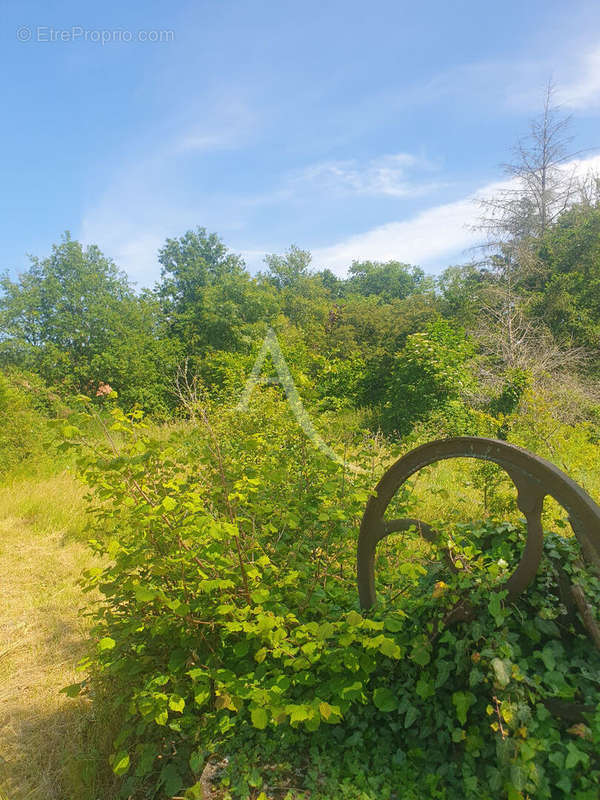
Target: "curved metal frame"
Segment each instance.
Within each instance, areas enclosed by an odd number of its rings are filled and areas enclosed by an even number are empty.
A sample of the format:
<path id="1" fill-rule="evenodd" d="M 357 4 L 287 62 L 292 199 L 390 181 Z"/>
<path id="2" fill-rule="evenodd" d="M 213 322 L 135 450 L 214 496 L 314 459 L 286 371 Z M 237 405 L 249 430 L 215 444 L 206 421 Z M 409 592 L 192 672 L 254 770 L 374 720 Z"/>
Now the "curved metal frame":
<path id="1" fill-rule="evenodd" d="M 571 526 L 580 543 L 585 559 L 594 568 L 600 572 L 600 506 L 573 480 L 551 463 L 522 448 L 499 440 L 466 436 L 435 441 L 419 447 L 402 457 L 384 474 L 367 503 L 360 529 L 357 554 L 357 573 L 359 596 L 361 607 L 368 610 L 376 601 L 374 574 L 374 560 L 377 543 L 389 534 L 415 526 L 427 540 L 436 541 L 435 531 L 426 523 L 413 519 L 385 520 L 384 515 L 394 495 L 406 480 L 422 468 L 443 460 L 466 457 L 494 462 L 503 468 L 513 481 L 518 493 L 517 502 L 527 521 L 527 541 L 520 561 L 514 573 L 501 588 L 506 589 L 510 598 L 514 598 L 528 586 L 535 576 L 541 559 L 543 546 L 543 533 L 541 517 L 544 498 L 550 494 L 568 513 Z"/>

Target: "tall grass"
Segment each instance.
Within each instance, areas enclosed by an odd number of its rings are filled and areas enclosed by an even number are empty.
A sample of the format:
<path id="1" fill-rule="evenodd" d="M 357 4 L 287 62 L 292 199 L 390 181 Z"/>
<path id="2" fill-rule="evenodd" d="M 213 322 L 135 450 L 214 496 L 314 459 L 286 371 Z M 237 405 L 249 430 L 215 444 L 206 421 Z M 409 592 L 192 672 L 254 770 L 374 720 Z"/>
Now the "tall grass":
<path id="1" fill-rule="evenodd" d="M 82 679 L 74 668 L 85 652 L 88 623 L 78 612 L 92 600 L 83 595 L 77 583 L 78 576 L 90 562 L 91 556 L 84 542 L 85 516 L 82 487 L 67 470 L 54 475 L 31 476 L 0 488 L 0 594 L 2 606 L 0 623 L 0 798 L 11 800 L 109 800 L 114 796 L 105 766 L 109 732 L 107 721 L 96 719 L 97 710 L 86 700 L 73 700 L 59 693 L 61 688 Z"/>

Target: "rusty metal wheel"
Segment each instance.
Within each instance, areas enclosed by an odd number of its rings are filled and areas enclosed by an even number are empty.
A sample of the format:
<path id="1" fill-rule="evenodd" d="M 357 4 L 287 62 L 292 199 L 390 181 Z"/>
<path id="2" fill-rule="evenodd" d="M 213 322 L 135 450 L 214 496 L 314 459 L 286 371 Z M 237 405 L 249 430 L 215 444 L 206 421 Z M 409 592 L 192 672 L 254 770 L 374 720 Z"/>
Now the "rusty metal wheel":
<path id="1" fill-rule="evenodd" d="M 435 541 L 435 531 L 427 524 L 416 519 L 385 520 L 384 515 L 393 497 L 406 480 L 421 469 L 439 461 L 456 458 L 471 458 L 494 462 L 503 468 L 513 481 L 518 493 L 517 503 L 527 522 L 527 540 L 520 562 L 511 576 L 501 588 L 506 589 L 510 598 L 514 598 L 527 587 L 536 575 L 542 555 L 543 534 L 541 517 L 544 499 L 548 494 L 567 510 L 572 528 L 579 541 L 586 563 L 600 574 L 600 508 L 579 485 L 551 463 L 521 448 L 499 440 L 477 437 L 459 437 L 432 442 L 417 448 L 399 459 L 382 477 L 367 504 L 360 528 L 357 555 L 357 573 L 359 597 L 362 608 L 369 609 L 376 601 L 374 574 L 374 562 L 376 547 L 379 541 L 391 533 L 415 527 L 428 541 Z"/>

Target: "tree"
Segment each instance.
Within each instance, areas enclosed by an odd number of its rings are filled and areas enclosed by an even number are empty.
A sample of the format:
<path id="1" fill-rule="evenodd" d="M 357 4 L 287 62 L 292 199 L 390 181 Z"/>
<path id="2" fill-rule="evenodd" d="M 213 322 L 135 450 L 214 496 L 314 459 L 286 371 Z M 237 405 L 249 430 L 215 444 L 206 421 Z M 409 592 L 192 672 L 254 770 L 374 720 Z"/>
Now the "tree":
<path id="1" fill-rule="evenodd" d="M 451 266 L 445 269 L 436 282 L 440 297 L 441 310 L 444 316 L 460 322 L 463 326 L 472 327 L 481 309 L 482 299 L 482 293 L 487 283 L 485 271 L 476 265 L 470 263 L 465 265 Z"/>
<path id="2" fill-rule="evenodd" d="M 266 255 L 264 260 L 268 269 L 267 278 L 273 285 L 279 289 L 284 289 L 292 287 L 296 287 L 301 283 L 302 279 L 308 277 L 312 257 L 310 252 L 299 248 L 295 245 L 291 245 L 287 252 L 283 256 L 275 254 Z"/>
<path id="3" fill-rule="evenodd" d="M 376 295 L 384 302 L 388 302 L 394 299 L 403 299 L 412 294 L 432 288 L 431 282 L 426 280 L 425 273 L 420 268 L 392 260 L 386 263 L 367 261 L 362 262 L 354 261 L 349 270 L 350 276 L 347 282 L 348 290 L 365 296 Z"/>
<path id="4" fill-rule="evenodd" d="M 597 353 L 600 349 L 600 204 L 594 205 L 588 200 L 569 208 L 547 232 L 540 246 L 540 258 L 544 263 L 548 278 L 530 298 L 529 307 L 533 316 L 549 328 L 557 341 L 567 348 L 573 345 L 583 346 Z"/>
<path id="5" fill-rule="evenodd" d="M 546 87 L 542 112 L 531 121 L 529 134 L 517 142 L 513 149 L 513 161 L 503 165 L 505 174 L 510 178 L 509 185 L 491 198 L 482 201 L 483 211 L 481 227 L 489 232 L 492 246 L 509 245 L 514 246 L 528 239 L 541 237 L 567 208 L 577 194 L 578 186 L 574 170 L 567 167 L 565 163 L 577 155 L 569 150 L 571 139 L 568 132 L 571 120 L 570 116 L 565 116 L 554 102 L 555 87 L 550 81 Z"/>
<path id="6" fill-rule="evenodd" d="M 53 246 L 51 255 L 43 260 L 33 257 L 29 269 L 14 281 L 6 274 L 0 279 L 0 313 L 1 357 L 3 361 L 38 370 L 47 381 L 81 387 L 90 379 L 90 362 L 95 355 L 106 350 L 111 340 L 111 326 L 116 309 L 134 294 L 125 276 L 94 244 L 85 249 L 66 232 L 61 244 Z"/>
<path id="7" fill-rule="evenodd" d="M 434 410 L 442 407 L 449 401 L 464 396 L 474 384 L 473 379 L 467 365 L 474 352 L 473 345 L 462 329 L 453 327 L 448 321 L 440 319 L 427 325 L 425 329 L 409 336 L 403 349 L 396 354 L 391 364 L 383 397 L 382 422 L 384 428 L 405 436 L 417 421 L 424 419 Z"/>
<path id="8" fill-rule="evenodd" d="M 0 364 L 35 371 L 48 383 L 66 390 L 94 394 L 101 383 L 107 384 L 118 393 L 124 406 L 130 408 L 137 404 L 150 411 L 166 411 L 171 401 L 169 394 L 170 374 L 177 359 L 177 348 L 165 338 L 158 304 L 151 294 L 136 295 L 123 272 L 94 245 L 84 248 L 67 233 L 60 244 L 53 246 L 51 255 L 44 259 L 33 258 L 30 268 L 13 281 L 5 274 L 0 281 Z"/>
<path id="9" fill-rule="evenodd" d="M 574 170 L 566 163 L 576 155 L 569 150 L 569 118 L 554 103 L 554 87 L 550 81 L 546 88 L 542 111 L 531 123 L 529 135 L 518 141 L 513 150 L 514 159 L 503 167 L 509 179 L 508 184 L 492 198 L 484 200 L 480 227 L 488 233 L 490 254 L 484 266 L 487 277 L 481 315 L 480 338 L 488 352 L 493 353 L 506 366 L 533 366 L 532 359 L 542 363 L 555 364 L 564 360 L 556 350 L 543 320 L 532 321 L 528 306 L 531 293 L 541 290 L 549 278 L 548 261 L 542 257 L 544 239 L 577 198 L 580 188 Z"/>
<path id="10" fill-rule="evenodd" d="M 159 261 L 162 267 L 161 280 L 157 289 L 171 336 L 182 342 L 185 356 L 196 356 L 208 350 L 247 350 L 252 344 L 247 340 L 253 325 L 260 323 L 264 327 L 275 310 L 274 293 L 265 290 L 246 272 L 243 260 L 237 255 L 232 253 L 215 233 L 208 234 L 204 228 L 198 228 L 174 239 L 168 239 L 159 252 Z"/>

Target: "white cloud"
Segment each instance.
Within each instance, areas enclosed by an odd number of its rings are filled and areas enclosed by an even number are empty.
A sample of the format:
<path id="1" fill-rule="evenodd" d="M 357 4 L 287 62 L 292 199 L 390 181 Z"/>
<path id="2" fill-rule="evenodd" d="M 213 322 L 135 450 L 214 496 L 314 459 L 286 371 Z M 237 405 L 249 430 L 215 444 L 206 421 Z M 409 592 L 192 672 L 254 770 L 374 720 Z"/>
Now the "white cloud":
<path id="1" fill-rule="evenodd" d="M 481 237 L 468 227 L 476 217 L 475 194 L 464 199 L 428 209 L 407 220 L 388 223 L 348 238 L 334 245 L 316 250 L 313 254 L 313 261 L 321 267 L 326 267 L 340 275 L 344 275 L 353 260 L 367 260 L 386 261 L 394 259 L 415 264 L 423 265 L 451 254 L 458 254 L 477 243 Z"/>
<path id="2" fill-rule="evenodd" d="M 313 251 L 313 261 L 319 268 L 326 267 L 339 275 L 344 275 L 353 260 L 366 260 L 387 261 L 392 259 L 419 265 L 427 269 L 450 264 L 453 259 L 467 259 L 470 249 L 482 243 L 482 233 L 473 229 L 480 214 L 479 203 L 510 187 L 513 182 L 505 180 L 491 183 L 463 198 L 452 202 L 430 208 L 406 220 L 391 222 L 349 237 L 337 243 Z M 565 170 L 574 170 L 581 178 L 592 171 L 600 171 L 600 155 L 589 158 L 574 160 L 564 165 Z"/>
<path id="3" fill-rule="evenodd" d="M 570 79 L 560 86 L 557 93 L 557 100 L 565 106 L 580 110 L 600 106 L 600 45 L 594 49 L 582 55 Z"/>
<path id="4" fill-rule="evenodd" d="M 430 172 L 434 169 L 433 165 L 423 158 L 407 153 L 385 155 L 365 162 L 354 159 L 317 163 L 291 174 L 289 178 L 289 188 L 296 192 L 302 188 L 310 188 L 319 187 L 324 190 L 338 194 L 353 194 L 371 196 L 405 197 L 422 195 L 440 187 L 439 183 L 422 181 L 422 171 Z"/>

